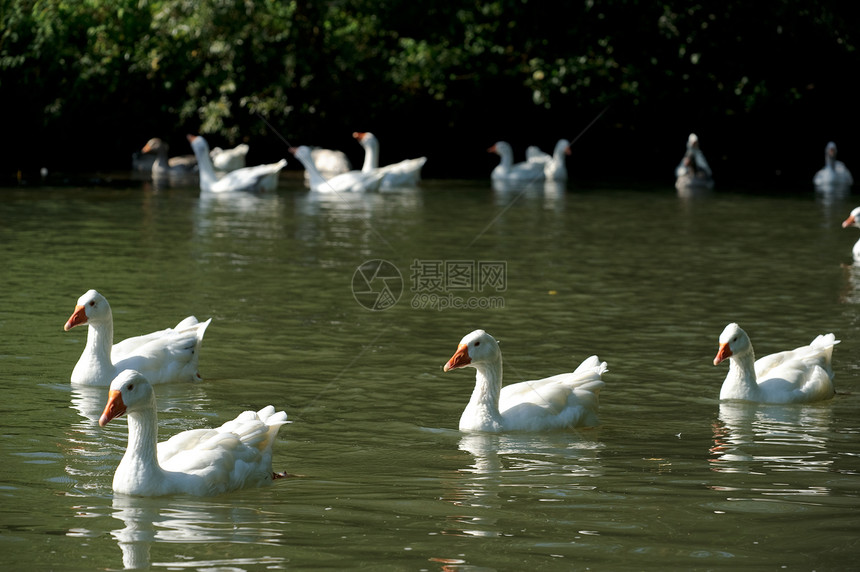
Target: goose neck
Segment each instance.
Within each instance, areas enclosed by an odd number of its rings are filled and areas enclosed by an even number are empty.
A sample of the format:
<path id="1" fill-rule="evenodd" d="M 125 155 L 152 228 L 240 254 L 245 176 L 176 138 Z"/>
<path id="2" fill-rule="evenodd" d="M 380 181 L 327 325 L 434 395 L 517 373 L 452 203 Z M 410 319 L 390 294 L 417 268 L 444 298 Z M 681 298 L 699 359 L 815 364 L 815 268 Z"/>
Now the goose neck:
<path id="1" fill-rule="evenodd" d="M 755 370 L 755 357 L 751 346 L 749 351 L 736 355 L 730 356 L 729 371 L 725 381 L 721 390 L 721 399 L 735 399 L 754 400 L 759 390 Z"/>
<path id="2" fill-rule="evenodd" d="M 365 154 L 362 168 L 362 172 L 368 173 L 378 168 L 378 147 L 372 143 L 364 143 Z"/>
<path id="3" fill-rule="evenodd" d="M 117 481 L 121 482 L 132 490 L 139 490 L 144 487 L 149 488 L 156 487 L 165 474 L 157 461 L 157 440 L 158 436 L 157 415 L 153 406 L 143 409 L 128 413 L 128 442 L 126 451 L 117 469 L 114 488 L 117 488 Z"/>

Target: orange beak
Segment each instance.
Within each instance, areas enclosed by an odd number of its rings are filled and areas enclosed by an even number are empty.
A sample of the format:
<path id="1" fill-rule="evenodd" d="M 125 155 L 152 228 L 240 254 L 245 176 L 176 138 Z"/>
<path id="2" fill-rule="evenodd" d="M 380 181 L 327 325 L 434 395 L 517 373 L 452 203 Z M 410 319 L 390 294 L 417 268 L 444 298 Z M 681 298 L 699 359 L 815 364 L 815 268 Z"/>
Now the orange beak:
<path id="1" fill-rule="evenodd" d="M 105 408 L 99 420 L 99 424 L 102 428 L 110 421 L 126 412 L 126 407 L 123 402 L 121 392 L 116 390 L 111 390 L 109 393 L 109 398 Z"/>
<path id="2" fill-rule="evenodd" d="M 351 135 L 359 141 L 362 141 L 365 137 L 366 136 L 366 132 L 355 132 Z"/>
<path id="3" fill-rule="evenodd" d="M 714 365 L 717 365 L 727 358 L 731 356 L 732 354 L 731 350 L 728 343 L 720 344 L 718 352 L 714 359 Z"/>
<path id="4" fill-rule="evenodd" d="M 491 153 L 495 153 L 497 150 L 495 145 L 494 145 L 487 149 L 487 152 Z"/>
<path id="5" fill-rule="evenodd" d="M 845 228 L 849 226 L 854 225 L 856 219 L 852 216 L 850 216 L 842 223 L 842 227 Z"/>
<path id="6" fill-rule="evenodd" d="M 189 143 L 192 143 L 197 137 L 197 136 L 189 134 L 186 137 Z"/>
<path id="7" fill-rule="evenodd" d="M 465 344 L 461 344 L 455 353 L 443 367 L 443 371 L 446 372 L 452 369 L 463 367 L 471 363 L 471 360 L 468 353 L 468 346 Z"/>
<path id="8" fill-rule="evenodd" d="M 72 328 L 79 325 L 83 324 L 87 322 L 87 318 L 86 314 L 85 307 L 81 305 L 77 305 L 73 313 L 67 321 L 64 327 L 64 331 L 68 331 Z"/>

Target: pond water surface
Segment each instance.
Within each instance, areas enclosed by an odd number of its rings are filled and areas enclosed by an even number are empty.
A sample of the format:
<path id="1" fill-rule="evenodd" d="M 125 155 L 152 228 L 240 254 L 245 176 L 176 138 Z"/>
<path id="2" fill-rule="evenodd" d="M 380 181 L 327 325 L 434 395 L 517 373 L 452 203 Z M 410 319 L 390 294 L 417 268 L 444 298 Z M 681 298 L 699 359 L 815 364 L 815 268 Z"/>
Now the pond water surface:
<path id="1" fill-rule="evenodd" d="M 485 181 L 427 181 L 417 189 L 343 197 L 313 196 L 287 176 L 276 193 L 203 198 L 194 187 L 160 189 L 134 181 L 107 186 L 0 188 L 0 309 L 2 413 L 0 499 L 0 567 L 11 570 L 97 570 L 142 567 L 176 570 L 703 570 L 726 569 L 844 570 L 857 567 L 860 543 L 860 269 L 851 264 L 851 247 L 860 232 L 839 227 L 856 201 L 852 196 L 719 190 L 703 196 L 681 197 L 671 188 L 492 189 Z M 275 468 L 301 476 L 212 498 L 175 497 L 144 499 L 112 494 L 111 477 L 125 448 L 125 419 L 98 428 L 106 390 L 70 387 L 69 375 L 85 343 L 85 328 L 62 331 L 78 297 L 92 287 L 105 294 L 113 309 L 116 340 L 170 326 L 189 314 L 212 319 L 199 359 L 203 383 L 157 386 L 161 439 L 185 429 L 219 425 L 242 411 L 273 404 L 291 417 L 275 444 Z M 474 384 L 474 370 L 441 371 L 462 336 L 482 327 L 502 342 L 507 383 L 569 371 L 595 352 L 608 363 L 599 428 L 543 434 L 460 434 L 456 425 Z M 814 405 L 770 406 L 718 401 L 727 366 L 712 366 L 721 329 L 734 320 L 747 330 L 760 356 L 804 344 L 831 330 L 841 341 L 833 353 L 837 397 Z M 368 268 L 386 269 L 388 280 L 371 282 L 383 310 L 369 310 L 361 280 Z"/>

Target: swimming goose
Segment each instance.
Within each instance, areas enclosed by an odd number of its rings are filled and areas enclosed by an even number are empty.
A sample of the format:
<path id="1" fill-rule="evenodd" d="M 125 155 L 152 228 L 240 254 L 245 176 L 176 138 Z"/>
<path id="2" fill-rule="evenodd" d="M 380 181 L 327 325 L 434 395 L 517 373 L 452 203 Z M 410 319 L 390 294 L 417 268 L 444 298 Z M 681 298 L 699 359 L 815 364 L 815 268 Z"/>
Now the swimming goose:
<path id="1" fill-rule="evenodd" d="M 675 171 L 676 181 L 675 185 L 677 190 L 692 189 L 696 188 L 701 189 L 713 189 L 714 183 L 711 169 L 700 148 L 698 136 L 694 133 L 691 133 L 688 138 L 685 154 Z"/>
<path id="2" fill-rule="evenodd" d="M 373 133 L 367 132 L 354 132 L 353 136 L 361 145 L 365 151 L 365 156 L 361 172 L 371 173 L 378 169 L 384 173 L 380 188 L 390 188 L 417 185 L 421 178 L 421 170 L 428 159 L 424 157 L 408 159 L 379 168 L 379 141 Z"/>
<path id="3" fill-rule="evenodd" d="M 809 345 L 769 355 L 756 360 L 751 342 L 746 332 L 735 323 L 729 323 L 719 337 L 719 349 L 713 363 L 717 365 L 727 358 L 730 359 L 729 370 L 720 392 L 720 399 L 732 399 L 772 404 L 803 403 L 828 399 L 834 395 L 833 374 L 831 360 L 833 346 L 839 342 L 832 333 L 818 336 Z"/>
<path id="4" fill-rule="evenodd" d="M 836 159 L 837 155 L 837 148 L 835 143 L 831 141 L 827 143 L 825 150 L 825 166 L 816 173 L 813 180 L 814 185 L 821 187 L 850 187 L 853 183 L 853 177 L 843 162 Z"/>
<path id="5" fill-rule="evenodd" d="M 480 329 L 467 334 L 460 342 L 457 351 L 443 367 L 443 371 L 464 367 L 476 368 L 476 384 L 469 403 L 461 415 L 459 429 L 463 431 L 501 432 L 508 431 L 536 431 L 598 425 L 598 395 L 604 384 L 600 376 L 607 371 L 607 364 L 592 356 L 583 361 L 575 371 L 541 379 L 517 383 L 502 387 L 502 358 L 498 343 L 491 335 Z"/>
<path id="6" fill-rule="evenodd" d="M 168 154 L 169 148 L 168 144 L 159 138 L 151 138 L 140 151 L 144 155 L 154 155 L 155 159 L 151 167 L 151 172 L 153 176 L 185 175 L 194 175 L 197 171 L 197 162 L 196 157 L 187 155 L 168 158 Z"/>
<path id="7" fill-rule="evenodd" d="M 218 178 L 210 155 L 209 145 L 202 136 L 186 135 L 198 161 L 200 176 L 200 187 L 202 192 L 238 192 L 271 191 L 277 188 L 278 174 L 288 162 L 284 158 L 273 164 L 266 164 L 242 168 L 229 172 Z"/>
<path id="8" fill-rule="evenodd" d="M 365 173 L 361 171 L 351 171 L 326 179 L 320 174 L 313 161 L 310 148 L 305 145 L 289 149 L 304 166 L 310 178 L 310 190 L 322 193 L 333 192 L 353 192 L 374 191 L 379 189 L 384 173 L 376 171 L 369 173 Z"/>
<path id="9" fill-rule="evenodd" d="M 570 142 L 565 139 L 560 139 L 555 146 L 552 155 L 545 153 L 536 146 L 531 146 L 527 148 L 526 153 L 527 162 L 538 163 L 543 166 L 544 176 L 547 180 L 566 181 L 568 177 L 566 166 L 566 157 L 571 155 Z"/>
<path id="10" fill-rule="evenodd" d="M 515 181 L 524 182 L 541 181 L 545 179 L 544 168 L 543 162 L 532 160 L 514 164 L 513 161 L 513 152 L 511 146 L 507 142 L 499 141 L 489 148 L 488 152 L 495 153 L 499 156 L 501 160 L 491 173 L 491 180 Z"/>
<path id="11" fill-rule="evenodd" d="M 105 297 L 92 288 L 79 298 L 74 311 L 64 326 L 65 332 L 81 324 L 88 324 L 87 342 L 82 354 L 72 372 L 71 379 L 72 384 L 107 386 L 118 373 L 126 369 L 135 369 L 145 374 L 151 383 L 180 382 L 199 380 L 198 365 L 202 339 L 211 319 L 201 323 L 193 316 L 184 319 L 176 327 L 126 339 L 113 345 L 113 325 L 111 308 Z"/>
<path id="12" fill-rule="evenodd" d="M 250 486 L 259 486 L 285 475 L 272 473 L 272 448 L 280 426 L 287 423 L 287 414 L 270 405 L 257 412 L 247 411 L 216 429 L 196 429 L 182 432 L 159 444 L 155 393 L 152 386 L 144 376 L 133 370 L 124 370 L 111 382 L 107 402 L 98 424 L 103 427 L 125 412 L 128 418 L 128 442 L 126 451 L 115 472 L 112 487 L 116 493 L 141 496 L 158 496 L 176 494 L 211 496 Z"/>

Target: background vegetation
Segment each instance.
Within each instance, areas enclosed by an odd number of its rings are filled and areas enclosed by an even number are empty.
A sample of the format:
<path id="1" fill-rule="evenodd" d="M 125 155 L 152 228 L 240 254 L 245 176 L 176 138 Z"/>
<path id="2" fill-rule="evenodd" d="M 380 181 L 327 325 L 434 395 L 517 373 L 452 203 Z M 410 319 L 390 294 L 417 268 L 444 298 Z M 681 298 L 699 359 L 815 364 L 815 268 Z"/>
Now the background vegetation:
<path id="1" fill-rule="evenodd" d="M 860 174 L 860 146 L 852 139 L 857 120 L 858 27 L 852 2 L 795 0 L 726 0 L 719 2 L 608 0 L 545 2 L 522 0 L 297 0 L 0 0 L 0 102 L 7 118 L 0 159 L 3 181 L 41 166 L 68 171 L 127 169 L 131 154 L 153 135 L 170 141 L 173 153 L 189 153 L 184 133 L 201 131 L 215 144 L 252 143 L 251 163 L 286 157 L 286 141 L 343 149 L 359 164 L 362 150 L 349 136 L 355 130 L 373 130 L 382 142 L 383 163 L 421 154 L 430 157 L 425 173 L 431 177 L 485 177 L 497 160 L 484 151 L 497 140 L 508 140 L 520 155 L 530 143 L 549 150 L 559 137 L 574 138 L 604 109 L 608 111 L 577 141 L 569 167 L 573 178 L 669 179 L 690 131 L 697 131 L 719 182 L 765 181 L 808 186 L 828 140 L 836 140 L 843 160 Z"/>

